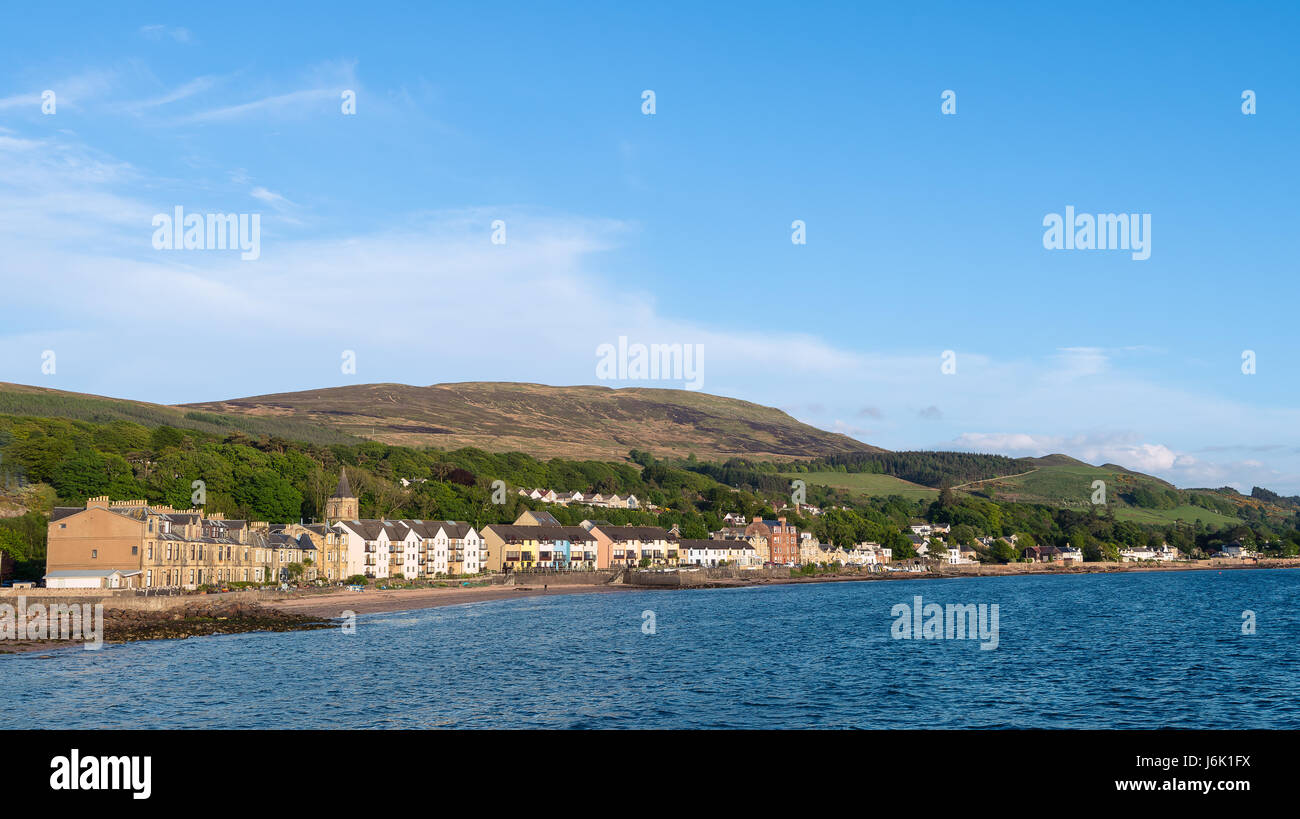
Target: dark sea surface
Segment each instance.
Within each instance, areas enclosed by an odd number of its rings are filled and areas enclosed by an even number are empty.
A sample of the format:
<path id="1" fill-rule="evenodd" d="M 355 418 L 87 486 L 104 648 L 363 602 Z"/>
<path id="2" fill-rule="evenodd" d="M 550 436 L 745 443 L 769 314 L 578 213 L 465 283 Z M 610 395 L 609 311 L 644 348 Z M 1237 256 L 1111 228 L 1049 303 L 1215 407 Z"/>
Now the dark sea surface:
<path id="1" fill-rule="evenodd" d="M 235 635 L 106 646 L 102 651 L 62 650 L 43 659 L 35 655 L 0 656 L 4 728 L 717 728 L 1300 728 L 1300 570 L 1235 570 L 855 582 L 724 590 L 654 591 L 526 598 L 400 613 L 361 615 L 354 635 L 337 630 Z M 998 647 L 982 651 L 979 639 L 895 640 L 893 606 L 912 603 L 916 594 L 926 603 L 998 605 Z M 1256 634 L 1241 633 L 1245 610 L 1255 612 Z M 646 612 L 653 611 L 654 634 L 645 634 Z"/>

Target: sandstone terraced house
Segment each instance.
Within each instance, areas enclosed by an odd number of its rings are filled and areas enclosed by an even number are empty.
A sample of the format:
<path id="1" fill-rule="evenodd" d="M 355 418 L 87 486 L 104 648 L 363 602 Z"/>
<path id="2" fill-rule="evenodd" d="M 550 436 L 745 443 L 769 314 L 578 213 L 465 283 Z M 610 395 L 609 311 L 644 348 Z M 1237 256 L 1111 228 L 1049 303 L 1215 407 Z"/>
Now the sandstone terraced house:
<path id="1" fill-rule="evenodd" d="M 239 582 L 261 583 L 289 581 L 294 565 L 301 566 L 307 580 L 316 577 L 332 580 L 343 579 L 343 552 L 338 535 L 323 527 L 308 527 L 297 524 L 281 525 L 225 519 L 221 514 L 206 515 L 199 509 L 181 511 L 165 506 L 152 506 L 143 500 L 112 502 L 106 497 L 94 497 L 83 507 L 55 507 L 48 525 L 47 585 L 54 588 L 101 588 L 114 585 L 143 588 L 177 587 L 191 589 L 199 586 Z"/>
<path id="2" fill-rule="evenodd" d="M 787 519 L 783 516 L 775 520 L 765 520 L 756 515 L 745 529 L 745 536 L 750 537 L 760 536 L 767 540 L 770 556 L 767 562 L 786 565 L 796 565 L 799 560 L 799 537 L 797 527 L 787 523 Z"/>

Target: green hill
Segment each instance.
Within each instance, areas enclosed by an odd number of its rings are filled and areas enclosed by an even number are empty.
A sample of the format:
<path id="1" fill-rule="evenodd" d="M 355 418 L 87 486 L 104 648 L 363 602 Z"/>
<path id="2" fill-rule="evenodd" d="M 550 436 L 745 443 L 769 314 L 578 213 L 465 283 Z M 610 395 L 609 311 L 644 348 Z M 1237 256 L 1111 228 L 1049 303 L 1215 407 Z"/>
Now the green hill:
<path id="1" fill-rule="evenodd" d="M 1093 466 L 1061 454 L 1046 457 L 1021 459 L 1029 468 L 1025 473 L 966 484 L 961 487 L 962 491 L 1003 501 L 1041 504 L 1057 507 L 1088 508 L 1093 505 L 1094 481 L 1104 481 L 1106 503 L 1114 506 L 1116 518 L 1144 523 L 1163 524 L 1181 521 L 1192 523 L 1198 520 L 1215 525 L 1241 522 L 1237 512 L 1243 505 L 1242 496 L 1233 497 L 1214 490 L 1180 490 L 1166 481 L 1112 464 Z"/>
<path id="2" fill-rule="evenodd" d="M 803 459 L 826 455 L 880 450 L 843 435 L 805 425 L 780 410 L 740 400 L 685 390 L 574 386 L 562 387 L 522 383 L 470 382 L 421 387 L 398 384 L 372 384 L 269 395 L 190 405 L 186 408 L 228 416 L 289 419 L 399 446 L 475 447 L 494 452 L 521 451 L 540 457 L 589 458 L 624 458 L 631 449 L 646 450 L 661 458 L 694 456 L 720 460 L 736 457 Z"/>
<path id="3" fill-rule="evenodd" d="M 808 473 L 790 472 L 781 473 L 783 477 L 791 480 L 802 479 L 810 485 L 817 485 L 846 490 L 853 494 L 868 497 L 886 497 L 892 495 L 899 495 L 910 500 L 921 499 L 932 499 L 938 497 L 938 490 L 913 483 L 893 476 L 873 473 L 849 473 L 829 471 L 817 471 Z"/>

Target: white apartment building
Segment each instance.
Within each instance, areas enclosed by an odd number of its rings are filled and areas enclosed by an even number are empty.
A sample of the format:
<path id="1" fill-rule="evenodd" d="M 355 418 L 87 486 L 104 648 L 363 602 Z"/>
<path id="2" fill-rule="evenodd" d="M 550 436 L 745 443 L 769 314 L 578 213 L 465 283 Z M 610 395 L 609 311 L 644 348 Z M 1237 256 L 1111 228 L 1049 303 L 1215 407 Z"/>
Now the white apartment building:
<path id="1" fill-rule="evenodd" d="M 474 574 L 486 569 L 486 553 L 482 538 L 470 524 L 456 521 L 382 520 L 340 520 L 332 527 L 344 536 L 347 576 L 360 574 L 379 579 L 401 576 L 408 579 L 429 578 L 454 574 Z"/>

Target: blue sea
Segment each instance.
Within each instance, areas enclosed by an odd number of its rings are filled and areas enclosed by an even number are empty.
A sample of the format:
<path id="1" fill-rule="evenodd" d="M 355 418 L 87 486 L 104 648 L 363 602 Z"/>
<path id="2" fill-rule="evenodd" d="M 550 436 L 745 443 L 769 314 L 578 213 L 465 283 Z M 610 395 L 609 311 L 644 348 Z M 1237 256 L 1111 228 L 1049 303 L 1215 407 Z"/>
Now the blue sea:
<path id="1" fill-rule="evenodd" d="M 4 728 L 496 728 L 651 729 L 718 728 L 1300 728 L 1300 571 L 1247 570 L 851 582 L 718 590 L 653 591 L 523 598 L 401 613 L 361 615 L 354 634 L 341 630 L 233 635 L 109 646 L 98 652 L 65 649 L 47 656 L 0 655 Z M 894 606 L 912 605 L 917 594 L 926 603 L 999 605 L 997 648 L 983 651 L 979 639 L 896 640 Z M 1243 634 L 1243 612 L 1253 612 L 1255 634 Z"/>

